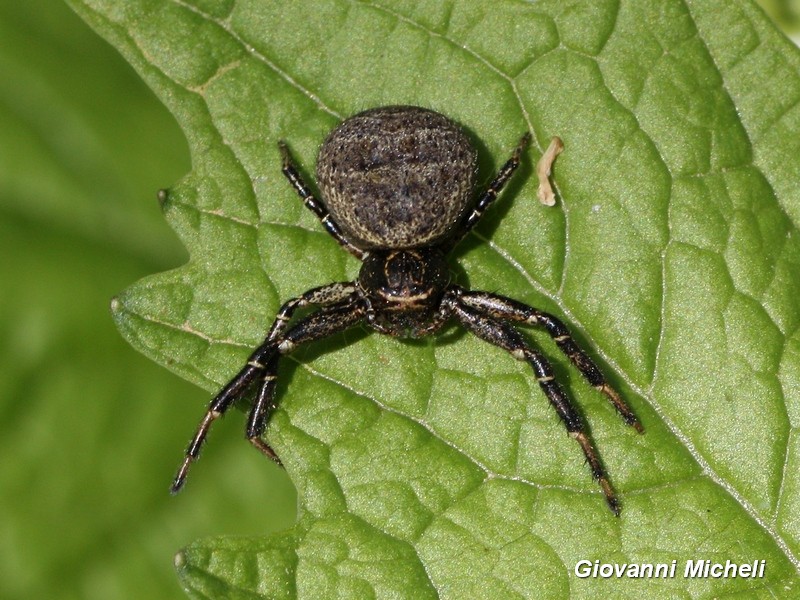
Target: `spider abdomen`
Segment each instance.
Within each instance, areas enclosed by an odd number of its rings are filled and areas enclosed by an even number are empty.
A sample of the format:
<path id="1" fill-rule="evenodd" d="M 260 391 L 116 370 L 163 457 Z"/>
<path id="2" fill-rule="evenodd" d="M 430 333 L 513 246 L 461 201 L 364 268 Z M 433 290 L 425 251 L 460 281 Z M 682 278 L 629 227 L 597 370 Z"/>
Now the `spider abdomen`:
<path id="1" fill-rule="evenodd" d="M 324 204 L 347 238 L 358 247 L 390 249 L 430 246 L 448 237 L 472 203 L 476 164 L 476 150 L 457 124 L 441 114 L 423 108 L 407 106 L 392 106 L 365 111 L 346 120 L 331 133 L 320 148 L 317 163 L 317 178 Z"/>

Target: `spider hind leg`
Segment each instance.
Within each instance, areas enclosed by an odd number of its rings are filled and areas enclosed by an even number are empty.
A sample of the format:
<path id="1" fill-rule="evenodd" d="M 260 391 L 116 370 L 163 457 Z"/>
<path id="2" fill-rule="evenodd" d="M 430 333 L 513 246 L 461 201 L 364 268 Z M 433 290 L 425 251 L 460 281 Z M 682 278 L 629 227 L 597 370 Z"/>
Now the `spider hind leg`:
<path id="1" fill-rule="evenodd" d="M 353 244 L 346 238 L 338 224 L 334 221 L 327 209 L 311 192 L 294 163 L 288 147 L 284 141 L 280 141 L 278 145 L 282 160 L 282 172 L 294 189 L 306 207 L 314 213 L 328 233 L 348 252 L 360 260 L 365 258 L 366 252 Z"/>
<path id="2" fill-rule="evenodd" d="M 475 226 L 480 220 L 486 211 L 494 202 L 520 164 L 523 152 L 531 140 L 531 134 L 527 131 L 520 139 L 511 156 L 500 169 L 484 192 L 480 195 L 473 209 L 460 224 L 447 246 L 448 251 L 461 241 Z"/>

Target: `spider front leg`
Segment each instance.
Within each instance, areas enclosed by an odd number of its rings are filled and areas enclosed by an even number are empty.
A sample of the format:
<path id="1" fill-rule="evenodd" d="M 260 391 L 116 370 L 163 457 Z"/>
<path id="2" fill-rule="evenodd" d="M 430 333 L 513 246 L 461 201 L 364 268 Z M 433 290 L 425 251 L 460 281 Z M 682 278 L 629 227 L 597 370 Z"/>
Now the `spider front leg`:
<path id="1" fill-rule="evenodd" d="M 328 307 L 331 311 L 338 306 L 350 306 L 356 302 L 355 287 L 352 283 L 345 282 L 331 284 L 310 290 L 302 295 L 288 301 L 281 307 L 271 328 L 262 345 L 252 353 L 246 364 L 237 374 L 211 401 L 207 410 L 185 452 L 184 460 L 175 477 L 171 486 L 171 491 L 174 495 L 183 487 L 189 467 L 198 458 L 202 446 L 214 421 L 222 416 L 235 401 L 241 397 L 256 380 L 260 374 L 269 373 L 269 367 L 279 350 L 276 345 L 288 326 L 289 320 L 298 308 L 310 305 L 319 305 L 323 307 L 322 312 Z M 257 446 L 268 456 L 277 462 L 280 462 L 270 449 L 261 448 L 257 443 L 253 442 Z"/>
<path id="2" fill-rule="evenodd" d="M 513 327 L 495 318 L 468 305 L 456 296 L 451 302 L 453 313 L 463 326 L 482 339 L 507 351 L 516 359 L 526 361 L 532 367 L 540 387 L 564 424 L 570 436 L 578 442 L 590 467 L 594 479 L 598 481 L 610 510 L 618 517 L 620 513 L 620 505 L 599 457 L 598 452 L 588 434 L 585 424 L 565 393 L 554 377 L 552 368 L 546 358 L 539 352 L 530 347 Z"/>
<path id="3" fill-rule="evenodd" d="M 631 408 L 607 381 L 597 365 L 577 344 L 562 321 L 553 315 L 507 297 L 486 292 L 474 292 L 463 290 L 459 298 L 467 306 L 502 320 L 511 320 L 530 325 L 543 326 L 547 332 L 554 340 L 559 348 L 579 370 L 588 383 L 605 395 L 622 417 L 624 421 L 638 432 L 643 433 L 643 427 Z"/>
<path id="4" fill-rule="evenodd" d="M 262 439 L 269 417 L 276 406 L 274 399 L 277 377 L 277 370 L 280 357 L 291 352 L 299 345 L 319 340 L 345 330 L 362 320 L 366 312 L 365 306 L 359 300 L 355 299 L 322 309 L 310 315 L 293 326 L 283 335 L 273 340 L 270 345 L 272 349 L 264 354 L 271 357 L 266 361 L 263 378 L 248 418 L 246 437 L 252 444 L 270 458 L 279 462 L 272 448 Z"/>
<path id="5" fill-rule="evenodd" d="M 337 282 L 309 290 L 300 296 L 291 299 L 283 304 L 278 312 L 265 341 L 272 340 L 281 335 L 286 329 L 293 315 L 298 308 L 315 305 L 323 307 L 342 302 L 356 297 L 356 287 L 354 282 Z"/>

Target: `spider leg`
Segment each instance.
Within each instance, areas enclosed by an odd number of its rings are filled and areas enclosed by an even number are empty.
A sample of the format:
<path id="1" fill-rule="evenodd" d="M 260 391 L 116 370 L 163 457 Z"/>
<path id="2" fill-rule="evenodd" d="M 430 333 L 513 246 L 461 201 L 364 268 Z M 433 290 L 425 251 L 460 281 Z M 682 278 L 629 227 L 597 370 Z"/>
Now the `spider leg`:
<path id="1" fill-rule="evenodd" d="M 313 195 L 294 164 L 287 145 L 282 140 L 278 144 L 282 159 L 282 171 L 308 209 L 312 211 L 319 219 L 329 234 L 347 251 L 360 260 L 364 259 L 366 252 L 356 247 L 346 239 L 337 223 L 333 219 L 323 204 Z"/>
<path id="2" fill-rule="evenodd" d="M 274 396 L 277 379 L 277 371 L 279 354 L 276 354 L 267 365 L 256 397 L 249 416 L 246 431 L 246 436 L 251 443 L 266 456 L 281 466 L 281 462 L 272 448 L 261 439 L 268 417 L 275 408 Z"/>
<path id="3" fill-rule="evenodd" d="M 265 362 L 264 375 L 249 415 L 246 431 L 246 438 L 264 454 L 280 464 L 279 460 L 272 448 L 262 439 L 269 417 L 276 407 L 274 398 L 277 379 L 277 370 L 280 357 L 293 351 L 297 346 L 322 339 L 349 328 L 362 320 L 366 312 L 365 306 L 356 299 L 330 307 L 321 309 L 298 322 L 282 335 L 271 342 L 272 354 Z"/>
<path id="4" fill-rule="evenodd" d="M 302 295 L 286 302 L 281 308 L 264 342 L 253 352 L 245 366 L 223 388 L 211 401 L 207 410 L 185 452 L 184 459 L 171 485 L 171 491 L 174 495 L 183 487 L 189 467 L 198 458 L 202 446 L 213 422 L 222 416 L 235 401 L 242 396 L 259 375 L 267 371 L 270 359 L 277 351 L 275 341 L 287 329 L 289 320 L 297 308 L 313 304 L 333 308 L 337 305 L 349 306 L 355 302 L 355 285 L 346 282 L 331 284 L 310 290 Z"/>
<path id="5" fill-rule="evenodd" d="M 530 347 L 512 326 L 484 312 L 469 306 L 460 299 L 452 300 L 454 314 L 464 327 L 480 338 L 507 351 L 516 359 L 526 361 L 532 368 L 542 390 L 564 424 L 570 436 L 578 442 L 589 465 L 594 479 L 598 481 L 610 509 L 617 517 L 620 513 L 620 505 L 599 457 L 598 452 L 588 434 L 585 424 L 562 388 L 554 378 L 552 368 L 547 360 L 542 354 Z"/>
<path id="6" fill-rule="evenodd" d="M 174 479 L 170 489 L 172 494 L 176 494 L 183 487 L 189 467 L 199 456 L 200 450 L 205 440 L 212 423 L 223 415 L 227 410 L 246 390 L 255 379 L 264 366 L 254 359 L 254 354 L 247 363 L 227 385 L 213 398 L 192 439 L 186 449 L 184 459 Z"/>
<path id="7" fill-rule="evenodd" d="M 553 315 L 507 297 L 486 292 L 476 292 L 463 290 L 459 297 L 465 305 L 498 319 L 511 320 L 530 325 L 542 326 L 554 340 L 559 348 L 578 369 L 588 382 L 607 397 L 627 424 L 634 428 L 638 433 L 643 433 L 643 427 L 631 408 L 607 381 L 599 368 L 586 352 L 579 347 L 562 321 Z"/>
<path id="8" fill-rule="evenodd" d="M 297 309 L 312 305 L 327 306 L 342 302 L 356 295 L 356 285 L 352 282 L 338 282 L 311 289 L 299 296 L 291 299 L 284 303 L 279 310 L 268 334 L 265 340 L 272 340 L 279 336 L 286 330 L 289 322 Z"/>
<path id="9" fill-rule="evenodd" d="M 488 208 L 495 200 L 519 165 L 522 153 L 532 139 L 530 133 L 526 133 L 521 138 L 512 155 L 500 169 L 491 183 L 479 198 L 473 209 L 457 228 L 445 249 L 445 253 L 449 251 L 468 234 L 478 222 Z"/>

